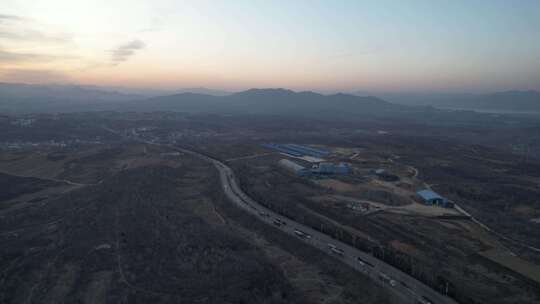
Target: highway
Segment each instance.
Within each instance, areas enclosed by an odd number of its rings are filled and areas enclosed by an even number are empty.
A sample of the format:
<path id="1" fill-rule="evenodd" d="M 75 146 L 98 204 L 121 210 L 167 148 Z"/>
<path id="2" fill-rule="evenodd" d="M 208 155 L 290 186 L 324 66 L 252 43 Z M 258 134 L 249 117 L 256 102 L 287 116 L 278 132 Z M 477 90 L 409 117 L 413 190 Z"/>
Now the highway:
<path id="1" fill-rule="evenodd" d="M 254 201 L 243 192 L 238 184 L 232 169 L 220 161 L 197 152 L 168 144 L 158 144 L 138 138 L 130 138 L 150 145 L 165 146 L 186 154 L 192 155 L 198 158 L 211 163 L 215 166 L 219 173 L 222 187 L 225 194 L 230 201 L 238 207 L 246 211 L 261 221 L 273 226 L 307 244 L 332 255 L 355 270 L 368 276 L 376 283 L 384 287 L 398 297 L 401 303 L 428 304 L 458 304 L 455 300 L 443 295 L 398 269 L 358 249 L 336 240 L 325 234 L 278 214 Z M 126 137 L 111 129 L 103 127 L 107 130 L 121 136 Z"/>
<path id="2" fill-rule="evenodd" d="M 370 277 L 375 282 L 391 291 L 399 298 L 401 303 L 442 304 L 453 304 L 458 303 L 450 298 L 439 293 L 417 280 L 392 266 L 385 263 L 366 253 L 334 239 L 329 236 L 274 212 L 258 203 L 246 195 L 239 187 L 232 169 L 223 163 L 217 160 L 196 152 L 178 147 L 173 147 L 178 151 L 195 156 L 211 163 L 218 169 L 222 186 L 227 198 L 238 207 L 243 209 L 261 221 L 273 226 L 307 244 L 328 253 L 354 269 Z"/>

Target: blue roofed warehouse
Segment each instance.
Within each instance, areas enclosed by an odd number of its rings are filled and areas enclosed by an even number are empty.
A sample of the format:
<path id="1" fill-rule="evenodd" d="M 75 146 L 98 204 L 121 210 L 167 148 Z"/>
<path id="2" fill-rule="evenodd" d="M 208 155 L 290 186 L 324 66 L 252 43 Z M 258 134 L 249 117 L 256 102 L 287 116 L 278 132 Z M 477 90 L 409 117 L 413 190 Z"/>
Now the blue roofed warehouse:
<path id="1" fill-rule="evenodd" d="M 447 208 L 453 208 L 453 203 L 448 200 L 437 193 L 433 191 L 428 189 L 423 189 L 425 190 L 418 191 L 417 194 L 422 200 L 425 204 L 430 205 L 435 205 Z"/>

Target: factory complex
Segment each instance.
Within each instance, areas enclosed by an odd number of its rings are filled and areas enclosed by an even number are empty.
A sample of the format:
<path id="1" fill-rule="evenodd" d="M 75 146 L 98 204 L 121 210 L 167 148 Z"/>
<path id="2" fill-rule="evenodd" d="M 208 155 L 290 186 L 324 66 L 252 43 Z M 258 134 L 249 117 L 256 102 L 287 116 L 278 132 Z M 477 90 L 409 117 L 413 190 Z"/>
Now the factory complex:
<path id="1" fill-rule="evenodd" d="M 347 164 L 343 163 L 336 164 L 328 162 L 324 162 L 312 165 L 312 168 L 307 168 L 295 162 L 285 159 L 283 159 L 278 162 L 279 166 L 294 174 L 298 176 L 325 175 L 341 175 L 348 174 L 350 170 L 349 166 Z"/>

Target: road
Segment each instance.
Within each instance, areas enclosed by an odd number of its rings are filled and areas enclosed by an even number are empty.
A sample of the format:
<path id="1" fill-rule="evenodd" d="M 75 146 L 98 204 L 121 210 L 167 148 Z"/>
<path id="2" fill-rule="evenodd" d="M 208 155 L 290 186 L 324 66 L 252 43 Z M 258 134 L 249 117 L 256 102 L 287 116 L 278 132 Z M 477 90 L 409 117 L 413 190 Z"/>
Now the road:
<path id="1" fill-rule="evenodd" d="M 453 304 L 458 303 L 452 299 L 437 292 L 414 278 L 366 253 L 334 239 L 329 236 L 297 222 L 278 214 L 254 201 L 241 190 L 236 180 L 233 170 L 223 163 L 217 160 L 190 150 L 174 147 L 181 152 L 195 156 L 211 163 L 218 169 L 222 186 L 227 198 L 238 207 L 243 209 L 260 220 L 279 229 L 285 233 L 289 234 L 301 241 L 328 253 L 354 269 L 365 274 L 392 292 L 399 298 L 401 303 L 444 304 Z"/>
<path id="2" fill-rule="evenodd" d="M 456 209 L 463 214 L 469 217 L 473 222 L 477 224 L 485 230 L 493 234 L 498 237 L 514 244 L 530 250 L 536 252 L 540 252 L 540 248 L 535 247 L 514 239 L 513 239 L 495 231 L 480 221 L 461 207 L 459 205 L 455 204 L 455 209 Z M 515 256 L 516 254 L 512 252 L 509 248 L 505 248 Z"/>
<path id="3" fill-rule="evenodd" d="M 307 244 L 334 256 L 357 271 L 365 274 L 378 284 L 384 287 L 398 297 L 401 303 L 428 304 L 458 304 L 452 299 L 443 295 L 398 269 L 356 248 L 352 247 L 318 231 L 276 213 L 253 200 L 242 191 L 238 184 L 232 169 L 220 161 L 197 152 L 167 144 L 159 144 L 136 138 L 130 138 L 151 145 L 165 146 L 184 153 L 197 157 L 213 164 L 219 172 L 222 187 L 224 192 L 229 200 L 238 207 L 246 211 L 263 222 L 273 226 Z M 118 135 L 123 136 L 110 128 L 105 129 Z"/>

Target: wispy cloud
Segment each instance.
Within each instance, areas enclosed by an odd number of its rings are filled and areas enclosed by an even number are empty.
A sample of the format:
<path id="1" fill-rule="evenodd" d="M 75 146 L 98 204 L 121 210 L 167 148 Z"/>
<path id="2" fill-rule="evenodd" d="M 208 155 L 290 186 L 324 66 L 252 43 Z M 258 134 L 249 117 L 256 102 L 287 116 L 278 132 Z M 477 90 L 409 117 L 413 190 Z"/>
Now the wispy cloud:
<path id="1" fill-rule="evenodd" d="M 44 31 L 45 26 L 31 19 L 13 15 L 0 15 L 0 40 L 16 43 L 22 42 L 37 43 L 46 43 L 63 44 L 72 42 L 72 36 L 64 32 L 60 33 L 52 31 Z"/>
<path id="2" fill-rule="evenodd" d="M 43 83 L 65 83 L 70 81 L 70 77 L 65 73 L 61 71 L 42 69 L 6 69 L 0 71 L 0 81 L 4 81 L 26 83 L 34 83 L 38 84 Z"/>
<path id="3" fill-rule="evenodd" d="M 15 30 L 2 28 L 0 23 L 0 39 L 27 42 L 39 42 L 60 43 L 67 43 L 71 42 L 72 38 L 71 36 L 63 34 L 49 34 L 42 32 L 38 30 L 26 29 L 19 29 L 21 28 Z"/>
<path id="4" fill-rule="evenodd" d="M 0 14 L 0 22 L 2 22 L 2 20 L 23 20 L 24 18 L 18 16 L 12 15 Z"/>
<path id="5" fill-rule="evenodd" d="M 57 56 L 47 55 L 42 54 L 24 53 L 13 52 L 5 50 L 0 47 L 0 67 L 2 63 L 17 64 L 17 63 L 38 62 L 48 62 L 57 59 Z"/>
<path id="6" fill-rule="evenodd" d="M 71 35 L 63 31 L 59 31 L 38 22 L 32 19 L 21 16 L 0 14 L 0 68 L 4 69 L 12 69 L 27 68 L 31 64 L 34 68 L 52 65 L 59 63 L 64 63 L 68 60 L 80 60 L 81 58 L 73 54 L 70 47 L 74 44 Z M 39 72 L 43 75 L 43 70 Z"/>
<path id="7" fill-rule="evenodd" d="M 145 43 L 140 40 L 133 40 L 116 48 L 111 51 L 111 58 L 113 65 L 118 65 L 119 63 L 127 61 L 131 57 L 136 54 L 137 51 L 145 48 L 146 47 Z"/>

